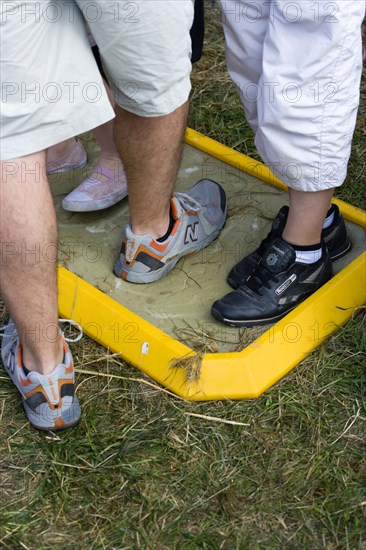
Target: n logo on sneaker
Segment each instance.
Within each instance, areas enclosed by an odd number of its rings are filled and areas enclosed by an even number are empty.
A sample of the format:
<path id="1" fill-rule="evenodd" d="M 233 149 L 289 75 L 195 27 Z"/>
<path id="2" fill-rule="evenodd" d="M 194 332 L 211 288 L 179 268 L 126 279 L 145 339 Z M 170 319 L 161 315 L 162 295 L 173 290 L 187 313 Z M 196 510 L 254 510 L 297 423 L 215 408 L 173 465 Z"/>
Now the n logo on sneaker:
<path id="1" fill-rule="evenodd" d="M 194 224 L 188 224 L 186 228 L 184 242 L 184 244 L 188 244 L 190 242 L 194 242 L 198 241 L 199 224 L 198 220 L 197 222 L 194 222 Z"/>
<path id="2" fill-rule="evenodd" d="M 284 281 L 275 291 L 276 295 L 281 295 L 292 283 L 296 281 L 297 277 L 295 274 L 292 274 L 289 278 Z"/>

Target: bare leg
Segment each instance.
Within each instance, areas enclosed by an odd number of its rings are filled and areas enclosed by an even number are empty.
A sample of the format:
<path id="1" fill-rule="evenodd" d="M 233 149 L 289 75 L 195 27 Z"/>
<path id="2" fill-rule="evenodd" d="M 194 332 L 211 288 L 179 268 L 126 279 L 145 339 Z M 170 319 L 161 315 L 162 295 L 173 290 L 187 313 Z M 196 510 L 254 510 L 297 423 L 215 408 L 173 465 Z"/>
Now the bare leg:
<path id="1" fill-rule="evenodd" d="M 119 156 L 115 143 L 113 133 L 114 121 L 110 121 L 94 129 L 93 133 L 100 147 L 100 156 L 107 158 L 114 156 L 120 157 Z"/>
<path id="2" fill-rule="evenodd" d="M 100 148 L 100 152 L 98 166 L 105 167 L 113 171 L 116 181 L 120 178 L 125 178 L 124 166 L 122 162 L 114 140 L 114 122 L 110 121 L 94 129 L 93 133 Z M 95 177 L 103 183 L 103 180 L 108 178 L 98 171 L 98 167 L 96 168 L 97 176 L 92 173 L 92 177 Z"/>
<path id="3" fill-rule="evenodd" d="M 305 192 L 289 189 L 290 205 L 287 222 L 282 236 L 288 242 L 293 245 L 306 246 L 316 244 L 320 242 L 323 224 L 333 195 L 334 189 L 329 189 L 317 192 Z"/>
<path id="4" fill-rule="evenodd" d="M 1 214 L 0 231 L 2 247 L 1 264 L 0 291 L 19 332 L 23 351 L 23 360 L 26 367 L 45 374 L 52 371 L 56 364 L 61 362 L 63 355 L 58 326 L 57 291 L 57 228 L 54 208 L 45 173 L 45 152 L 1 162 L 0 202 Z"/>
<path id="5" fill-rule="evenodd" d="M 138 235 L 149 234 L 156 238 L 163 236 L 168 228 L 169 222 L 170 200 L 180 164 L 183 140 L 188 110 L 188 101 L 171 114 L 154 118 L 140 117 L 116 106 L 115 138 L 117 147 L 123 160 L 127 175 L 132 230 Z"/>
<path id="6" fill-rule="evenodd" d="M 94 129 L 93 134 L 96 139 L 98 144 L 100 147 L 100 164 L 104 165 L 112 169 L 115 167 L 115 163 L 118 162 L 122 164 L 114 139 L 114 120 L 112 120 Z M 108 85 L 104 79 L 103 81 L 107 94 L 113 108 L 115 108 L 115 103 L 113 95 Z"/>

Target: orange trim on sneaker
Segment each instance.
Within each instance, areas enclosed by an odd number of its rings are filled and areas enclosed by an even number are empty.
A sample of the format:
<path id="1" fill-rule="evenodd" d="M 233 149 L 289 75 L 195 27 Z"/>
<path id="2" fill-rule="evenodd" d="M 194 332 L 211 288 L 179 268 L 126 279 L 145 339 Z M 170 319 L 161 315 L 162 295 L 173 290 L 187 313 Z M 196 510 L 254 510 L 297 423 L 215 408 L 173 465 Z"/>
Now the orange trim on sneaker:
<path id="1" fill-rule="evenodd" d="M 32 384 L 32 381 L 27 379 L 23 379 L 22 376 L 19 376 L 19 380 L 20 380 L 22 386 L 25 387 L 26 387 Z"/>
<path id="2" fill-rule="evenodd" d="M 162 243 L 157 242 L 156 240 L 152 239 L 149 244 L 151 247 L 158 251 L 163 252 L 166 250 L 170 243 L 171 242 L 167 240 L 166 242 Z M 176 233 L 179 227 L 180 222 L 181 218 L 179 218 L 175 220 L 173 227 L 168 238 L 173 237 Z"/>
<path id="3" fill-rule="evenodd" d="M 151 250 L 142 245 L 140 245 L 136 251 L 134 258 L 129 262 L 125 261 L 128 265 L 129 266 L 133 266 L 136 261 L 136 259 L 140 252 L 144 252 L 154 258 L 160 261 L 165 257 L 157 254 L 154 254 Z"/>
<path id="4" fill-rule="evenodd" d="M 54 421 L 54 427 L 58 429 L 65 428 L 66 426 L 64 419 L 61 417 L 57 417 Z"/>
<path id="5" fill-rule="evenodd" d="M 127 239 L 124 240 L 125 244 L 125 257 L 127 262 L 130 263 L 134 260 L 132 258 L 131 262 L 130 260 L 127 260 L 127 252 L 128 252 L 130 248 L 133 249 L 134 249 L 136 241 L 136 240 L 133 236 L 130 240 L 131 244 L 131 247 L 130 247 L 127 246 Z M 135 257 L 139 249 L 138 247 L 137 250 L 134 255 L 134 257 Z"/>
<path id="6" fill-rule="evenodd" d="M 42 393 L 45 398 L 47 403 L 52 409 L 54 408 L 58 408 L 58 405 L 56 405 L 56 407 L 49 402 L 49 399 L 47 395 L 42 386 L 43 385 L 38 385 L 40 386 L 37 386 L 32 390 L 30 392 L 24 393 L 24 395 L 27 399 L 37 393 Z"/>
<path id="7" fill-rule="evenodd" d="M 18 349 L 17 364 L 18 368 L 23 369 L 22 357 L 22 353 L 21 344 L 19 343 Z"/>
<path id="8" fill-rule="evenodd" d="M 17 367 L 23 371 L 22 352 L 21 344 L 19 343 L 18 347 L 17 360 Z M 22 386 L 25 387 L 26 387 L 32 384 L 31 380 L 25 379 L 21 376 L 19 376 L 20 381 Z"/>
<path id="9" fill-rule="evenodd" d="M 65 374 L 72 374 L 73 372 L 73 370 L 74 366 L 72 361 L 71 361 L 69 366 L 65 368 Z"/>
<path id="10" fill-rule="evenodd" d="M 53 384 L 52 378 L 50 377 L 48 377 L 48 381 L 51 391 L 52 396 L 55 401 L 57 398 L 57 397 Z"/>
<path id="11" fill-rule="evenodd" d="M 175 223 L 170 234 L 170 236 L 174 236 L 176 233 L 178 229 L 180 224 L 181 218 L 177 218 L 179 219 L 176 219 Z"/>
<path id="12" fill-rule="evenodd" d="M 177 207 L 175 202 L 172 197 L 172 199 L 170 201 L 171 213 L 172 217 L 176 219 L 178 218 L 178 212 Z"/>
<path id="13" fill-rule="evenodd" d="M 149 244 L 151 247 L 161 252 L 163 252 L 166 250 L 170 243 L 170 241 L 167 241 L 163 243 L 158 243 L 157 241 L 153 240 L 151 240 Z"/>
<path id="14" fill-rule="evenodd" d="M 49 407 L 53 410 L 60 408 L 62 406 L 61 389 L 63 385 L 68 384 L 73 384 L 73 381 L 59 379 L 58 382 L 58 388 L 59 400 L 57 404 L 51 404 L 47 395 L 42 386 L 42 385 L 37 386 L 36 388 L 31 391 L 27 393 L 24 393 L 25 398 L 28 398 L 37 393 L 42 393 L 45 398 L 47 403 Z M 52 389 L 51 390 L 52 394 L 54 391 L 53 385 L 50 384 Z"/>

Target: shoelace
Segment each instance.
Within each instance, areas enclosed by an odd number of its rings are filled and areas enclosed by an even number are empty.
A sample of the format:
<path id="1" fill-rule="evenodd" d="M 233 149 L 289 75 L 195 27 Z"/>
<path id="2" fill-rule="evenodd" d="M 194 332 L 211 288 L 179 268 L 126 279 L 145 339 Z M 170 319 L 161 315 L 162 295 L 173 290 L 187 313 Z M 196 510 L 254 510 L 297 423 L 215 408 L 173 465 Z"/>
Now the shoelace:
<path id="1" fill-rule="evenodd" d="M 278 282 L 279 280 L 272 272 L 262 265 L 258 265 L 254 270 L 250 277 L 247 280 L 244 286 L 250 288 L 251 290 L 259 295 L 261 295 L 259 291 L 263 286 L 270 288 L 270 281 Z"/>
<path id="2" fill-rule="evenodd" d="M 181 205 L 189 210 L 198 211 L 202 208 L 199 202 L 191 196 L 185 193 L 175 193 L 175 197 L 177 197 Z"/>
<path id="3" fill-rule="evenodd" d="M 278 229 L 274 229 L 272 227 L 266 237 L 262 240 L 258 249 L 258 253 L 262 256 L 265 251 L 267 247 L 267 246 L 274 237 L 279 233 Z M 281 227 L 282 220 L 281 218 L 279 226 L 280 225 Z"/>
<path id="4" fill-rule="evenodd" d="M 68 323 L 72 326 L 78 329 L 79 333 L 76 338 L 72 339 L 65 336 L 63 331 L 61 330 L 63 336 L 66 342 L 76 342 L 80 340 L 82 338 L 83 334 L 83 330 L 80 324 L 73 320 L 69 319 L 59 319 L 60 324 L 64 323 Z M 5 326 L 0 327 L 0 338 L 4 337 L 4 334 L 7 327 L 7 325 L 3 325 Z M 15 341 L 18 337 L 18 333 L 16 329 L 15 329 L 11 335 L 13 340 Z"/>
<path id="5" fill-rule="evenodd" d="M 71 343 L 79 341 L 82 338 L 83 334 L 83 330 L 80 324 L 73 320 L 69 319 L 59 319 L 60 324 L 64 323 L 68 323 L 79 331 L 79 333 L 76 338 L 72 339 L 65 336 L 63 330 L 62 333 L 64 338 L 66 342 L 71 342 Z"/>

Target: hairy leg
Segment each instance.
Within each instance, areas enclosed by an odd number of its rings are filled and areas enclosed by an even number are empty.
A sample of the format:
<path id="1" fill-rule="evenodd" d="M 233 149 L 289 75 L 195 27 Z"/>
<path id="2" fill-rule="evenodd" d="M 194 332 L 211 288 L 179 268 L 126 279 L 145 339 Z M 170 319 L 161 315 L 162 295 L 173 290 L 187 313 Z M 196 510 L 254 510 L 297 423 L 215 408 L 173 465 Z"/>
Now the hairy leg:
<path id="1" fill-rule="evenodd" d="M 45 151 L 15 159 L 1 162 L 0 203 L 1 213 L 0 231 L 1 241 L 0 292 L 19 332 L 23 351 L 23 362 L 28 369 L 46 373 L 51 372 L 56 364 L 61 362 L 63 354 L 58 325 L 57 292 L 57 230 L 55 213 L 46 175 L 45 164 Z"/>
<path id="2" fill-rule="evenodd" d="M 155 117 L 140 117 L 116 106 L 115 138 L 117 147 L 124 164 L 127 176 L 132 230 L 138 235 L 149 234 L 156 238 L 160 237 L 165 234 L 169 224 L 170 199 L 176 179 L 180 163 L 188 110 L 188 101 L 169 115 Z"/>
<path id="3" fill-rule="evenodd" d="M 115 143 L 114 136 L 114 119 L 94 129 L 93 130 L 93 134 L 97 141 L 100 148 L 100 159 L 119 159 L 119 154 Z M 113 95 L 106 81 L 103 78 L 104 85 L 110 102 L 113 108 L 115 109 L 115 103 Z"/>

